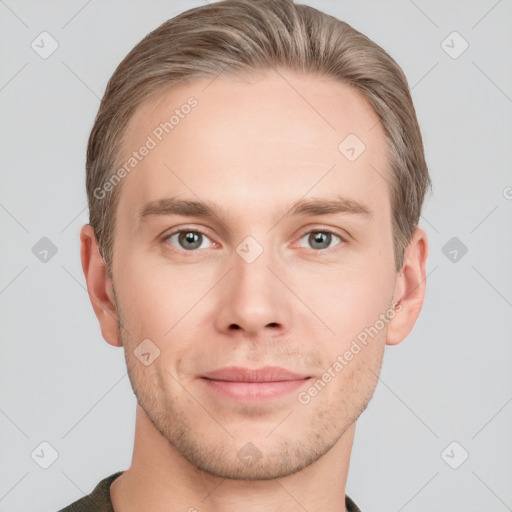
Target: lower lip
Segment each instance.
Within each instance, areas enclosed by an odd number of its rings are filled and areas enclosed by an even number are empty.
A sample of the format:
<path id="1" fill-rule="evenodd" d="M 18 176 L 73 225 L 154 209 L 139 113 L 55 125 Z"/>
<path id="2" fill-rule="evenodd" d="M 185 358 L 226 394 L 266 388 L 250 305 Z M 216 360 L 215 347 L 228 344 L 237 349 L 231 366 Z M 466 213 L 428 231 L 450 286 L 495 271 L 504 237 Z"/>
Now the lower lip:
<path id="1" fill-rule="evenodd" d="M 309 381 L 309 378 L 296 380 L 269 382 L 237 382 L 216 380 L 201 378 L 200 380 L 212 391 L 224 396 L 238 401 L 251 402 L 262 402 L 267 401 L 281 397 L 295 391 Z"/>

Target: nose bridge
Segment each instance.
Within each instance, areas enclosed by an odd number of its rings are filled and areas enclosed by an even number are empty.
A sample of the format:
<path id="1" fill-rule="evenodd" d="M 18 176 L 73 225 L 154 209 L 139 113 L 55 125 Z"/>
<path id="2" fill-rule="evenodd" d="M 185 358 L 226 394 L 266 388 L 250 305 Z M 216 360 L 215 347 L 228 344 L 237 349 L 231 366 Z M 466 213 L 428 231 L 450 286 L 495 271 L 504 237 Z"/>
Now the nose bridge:
<path id="1" fill-rule="evenodd" d="M 270 243 L 268 239 L 264 242 L 259 242 L 253 236 L 248 236 L 236 247 L 236 254 L 233 259 L 233 278 L 235 281 L 235 285 L 234 289 L 236 298 L 242 307 L 252 309 L 254 314 L 258 312 L 271 311 L 272 307 L 273 297 L 275 297 L 280 293 L 276 289 L 276 278 L 269 269 L 276 263 Z"/>
<path id="2" fill-rule="evenodd" d="M 271 291 L 275 291 L 275 286 L 272 286 L 272 281 L 276 280 L 274 274 L 269 270 L 275 263 L 275 259 L 272 257 L 271 250 L 267 245 L 264 249 L 262 245 L 255 246 L 254 243 L 249 241 L 239 245 L 233 259 L 233 278 L 236 282 L 235 286 L 235 290 L 241 294 L 242 299 L 252 298 L 256 301 L 261 301 L 270 298 Z"/>

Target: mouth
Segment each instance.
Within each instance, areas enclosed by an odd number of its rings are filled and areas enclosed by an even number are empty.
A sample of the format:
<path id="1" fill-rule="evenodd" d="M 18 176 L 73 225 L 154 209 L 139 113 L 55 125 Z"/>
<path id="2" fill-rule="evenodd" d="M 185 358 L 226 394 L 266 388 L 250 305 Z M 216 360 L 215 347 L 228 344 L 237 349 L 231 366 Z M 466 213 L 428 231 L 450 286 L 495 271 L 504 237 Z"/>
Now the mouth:
<path id="1" fill-rule="evenodd" d="M 311 379 L 311 375 L 291 371 L 283 368 L 270 366 L 254 369 L 233 366 L 223 368 L 201 375 L 199 380 L 203 383 L 210 392 L 222 397 L 237 401 L 253 403 L 268 401 L 282 397 L 295 391 Z"/>

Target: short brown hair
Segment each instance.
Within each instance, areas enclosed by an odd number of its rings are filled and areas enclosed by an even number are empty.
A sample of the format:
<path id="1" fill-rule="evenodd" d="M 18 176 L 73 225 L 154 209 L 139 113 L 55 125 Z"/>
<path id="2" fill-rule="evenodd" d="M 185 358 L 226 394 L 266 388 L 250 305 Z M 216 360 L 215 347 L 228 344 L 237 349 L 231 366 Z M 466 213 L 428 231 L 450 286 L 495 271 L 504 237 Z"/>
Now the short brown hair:
<path id="1" fill-rule="evenodd" d="M 306 5 L 295 4 L 292 0 L 225 0 L 191 9 L 165 22 L 136 45 L 118 66 L 108 83 L 88 143 L 86 167 L 86 181 L 90 218 L 107 271 L 111 277 L 116 210 L 119 199 L 120 185 L 113 188 L 109 194 L 97 194 L 118 168 L 125 129 L 136 108 L 145 100 L 178 84 L 196 78 L 218 75 L 228 69 L 230 73 L 270 69 L 277 66 L 295 71 L 313 73 L 334 78 L 353 87 L 364 95 L 379 117 L 387 140 L 396 270 L 402 268 L 404 251 L 418 222 L 425 193 L 430 184 L 420 131 L 405 75 L 399 66 L 384 49 L 346 23 Z"/>

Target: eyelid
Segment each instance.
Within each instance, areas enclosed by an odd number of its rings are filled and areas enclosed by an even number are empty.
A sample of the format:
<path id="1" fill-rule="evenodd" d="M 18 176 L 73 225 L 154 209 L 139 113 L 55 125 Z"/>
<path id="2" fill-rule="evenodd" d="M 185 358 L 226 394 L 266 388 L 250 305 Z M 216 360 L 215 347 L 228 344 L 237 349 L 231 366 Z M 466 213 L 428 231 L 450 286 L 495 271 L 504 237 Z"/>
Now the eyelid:
<path id="1" fill-rule="evenodd" d="M 328 226 L 324 226 L 320 225 L 320 226 L 309 227 L 300 235 L 299 240 L 308 234 L 316 232 L 329 233 L 335 235 L 340 238 L 342 242 L 347 243 L 350 237 L 350 235 L 344 230 L 338 229 Z"/>

